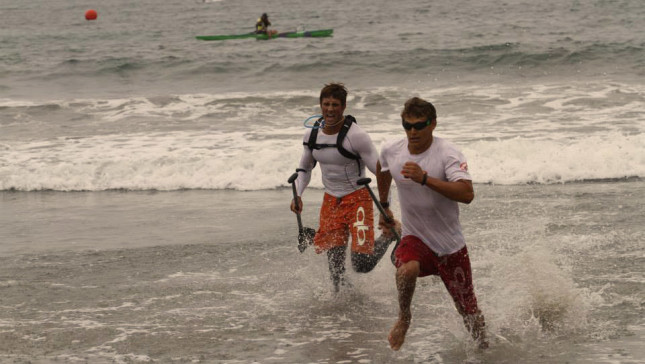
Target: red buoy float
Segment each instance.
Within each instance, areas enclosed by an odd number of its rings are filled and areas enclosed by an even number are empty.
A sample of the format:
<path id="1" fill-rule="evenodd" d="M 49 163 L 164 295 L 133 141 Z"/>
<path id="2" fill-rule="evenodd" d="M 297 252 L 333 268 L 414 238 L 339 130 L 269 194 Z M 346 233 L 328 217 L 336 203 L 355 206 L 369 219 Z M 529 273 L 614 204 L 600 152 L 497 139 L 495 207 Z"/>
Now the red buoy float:
<path id="1" fill-rule="evenodd" d="M 95 10 L 91 9 L 85 12 L 85 16 L 86 20 L 93 20 L 97 19 L 97 13 Z"/>

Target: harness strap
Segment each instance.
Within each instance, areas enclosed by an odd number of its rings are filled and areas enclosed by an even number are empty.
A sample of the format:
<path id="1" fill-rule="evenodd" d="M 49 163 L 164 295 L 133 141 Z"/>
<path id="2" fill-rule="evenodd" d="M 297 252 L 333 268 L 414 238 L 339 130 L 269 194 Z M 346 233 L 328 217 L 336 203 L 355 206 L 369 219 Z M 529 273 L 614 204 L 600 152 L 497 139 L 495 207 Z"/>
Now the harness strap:
<path id="1" fill-rule="evenodd" d="M 336 144 L 317 144 L 316 142 L 319 128 L 323 119 L 321 116 L 314 124 L 308 141 L 303 143 L 303 145 L 307 145 L 309 149 L 313 151 L 314 149 L 319 150 L 323 148 L 329 148 L 336 147 L 340 154 L 349 159 L 356 160 L 359 176 L 361 175 L 360 160 L 360 156 L 349 151 L 343 146 L 343 142 L 352 124 L 356 123 L 356 119 L 350 115 L 346 115 L 344 123 L 339 132 L 337 137 Z M 314 158 L 314 167 L 317 162 Z"/>

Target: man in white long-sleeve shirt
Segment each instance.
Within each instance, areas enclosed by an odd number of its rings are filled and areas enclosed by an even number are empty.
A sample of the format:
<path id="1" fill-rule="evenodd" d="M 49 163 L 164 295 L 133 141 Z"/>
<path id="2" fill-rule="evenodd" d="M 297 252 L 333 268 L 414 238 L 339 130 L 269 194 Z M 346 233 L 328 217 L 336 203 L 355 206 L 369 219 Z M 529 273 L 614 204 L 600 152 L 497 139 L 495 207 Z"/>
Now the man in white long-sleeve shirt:
<path id="1" fill-rule="evenodd" d="M 317 122 L 313 129 L 308 129 L 303 138 L 303 153 L 297 170 L 299 175 L 296 181 L 297 201 L 292 201 L 291 208 L 293 212 L 299 213 L 304 209 L 301 197 L 311 178 L 311 172 L 317 163 L 320 165 L 325 192 L 320 214 L 320 225 L 314 239 L 314 245 L 317 253 L 327 252 L 332 281 L 336 290 L 344 284 L 345 258 L 348 235 L 352 236 L 352 261 L 354 269 L 359 272 L 368 272 L 374 268 L 392 240 L 389 234 L 375 250 L 374 235 L 373 202 L 367 189 L 356 184 L 357 180 L 365 176 L 365 167 L 375 174 L 378 154 L 368 134 L 359 126 L 351 115 L 345 115 L 347 91 L 343 84 L 333 83 L 327 85 L 321 90 L 320 101 L 322 119 Z"/>

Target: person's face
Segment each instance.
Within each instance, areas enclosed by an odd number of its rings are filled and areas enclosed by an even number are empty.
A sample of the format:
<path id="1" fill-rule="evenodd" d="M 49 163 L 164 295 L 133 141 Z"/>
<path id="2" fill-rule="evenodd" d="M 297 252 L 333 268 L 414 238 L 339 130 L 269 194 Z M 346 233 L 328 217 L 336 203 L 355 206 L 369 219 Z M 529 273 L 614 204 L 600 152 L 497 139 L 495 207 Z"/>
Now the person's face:
<path id="1" fill-rule="evenodd" d="M 341 101 L 332 97 L 322 98 L 321 105 L 321 109 L 323 117 L 326 123 L 333 125 L 342 120 L 344 116 L 345 105 L 342 105 Z"/>
<path id="2" fill-rule="evenodd" d="M 409 149 L 412 151 L 421 151 L 426 149 L 430 144 L 432 140 L 432 134 L 436 124 L 436 120 L 429 121 L 427 117 L 414 117 L 410 116 L 403 119 L 404 128 L 407 136 Z M 409 128 L 405 128 L 406 124 Z"/>

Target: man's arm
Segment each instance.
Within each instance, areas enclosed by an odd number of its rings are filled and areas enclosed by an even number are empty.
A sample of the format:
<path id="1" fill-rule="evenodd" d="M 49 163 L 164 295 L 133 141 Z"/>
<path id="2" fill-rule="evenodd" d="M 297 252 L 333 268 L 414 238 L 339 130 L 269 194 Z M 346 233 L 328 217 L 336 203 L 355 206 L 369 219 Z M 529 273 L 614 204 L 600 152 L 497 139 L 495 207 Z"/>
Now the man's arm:
<path id="1" fill-rule="evenodd" d="M 468 204 L 474 199 L 474 191 L 472 181 L 463 179 L 452 182 L 439 180 L 439 179 L 428 177 L 426 183 L 426 185 L 435 191 L 452 200 L 463 203 Z"/>
<path id="2" fill-rule="evenodd" d="M 303 153 L 299 165 L 297 169 L 298 177 L 295 182 L 297 194 L 297 200 L 299 201 L 292 200 L 291 206 L 291 210 L 296 213 L 301 213 L 303 209 L 303 205 L 301 197 L 311 178 L 312 170 L 316 164 L 311 150 L 305 144 L 303 147 Z M 310 134 L 306 132 L 304 140 L 308 140 Z"/>
<path id="3" fill-rule="evenodd" d="M 365 165 L 371 172 L 375 174 L 377 173 L 377 169 L 378 153 L 368 133 L 361 129 L 361 133 L 356 133 L 349 142 L 351 146 L 360 157 L 363 161 Z"/>
<path id="4" fill-rule="evenodd" d="M 474 198 L 474 191 L 472 181 L 463 179 L 455 181 L 445 181 L 428 176 L 426 172 L 422 170 L 419 165 L 413 162 L 406 162 L 403 167 L 401 173 L 406 178 L 408 178 L 416 182 L 421 183 L 444 196 L 445 197 L 458 202 L 469 204 Z"/>
<path id="5" fill-rule="evenodd" d="M 385 202 L 389 200 L 389 193 L 391 185 L 392 179 L 391 173 L 387 170 L 383 171 L 381 167 L 380 161 L 377 161 L 376 171 L 377 187 L 380 201 Z M 394 215 L 389 206 L 383 209 L 390 219 L 389 223 L 383 215 L 379 216 L 379 226 L 384 233 L 389 231 L 392 228 L 396 226 L 396 222 L 394 219 Z M 400 230 L 400 226 L 396 228 Z"/>
<path id="6" fill-rule="evenodd" d="M 376 172 L 377 185 L 379 196 L 379 200 L 384 202 L 388 201 L 390 188 L 391 187 L 392 177 L 389 170 L 383 171 L 381 167 L 380 161 L 377 161 Z"/>

